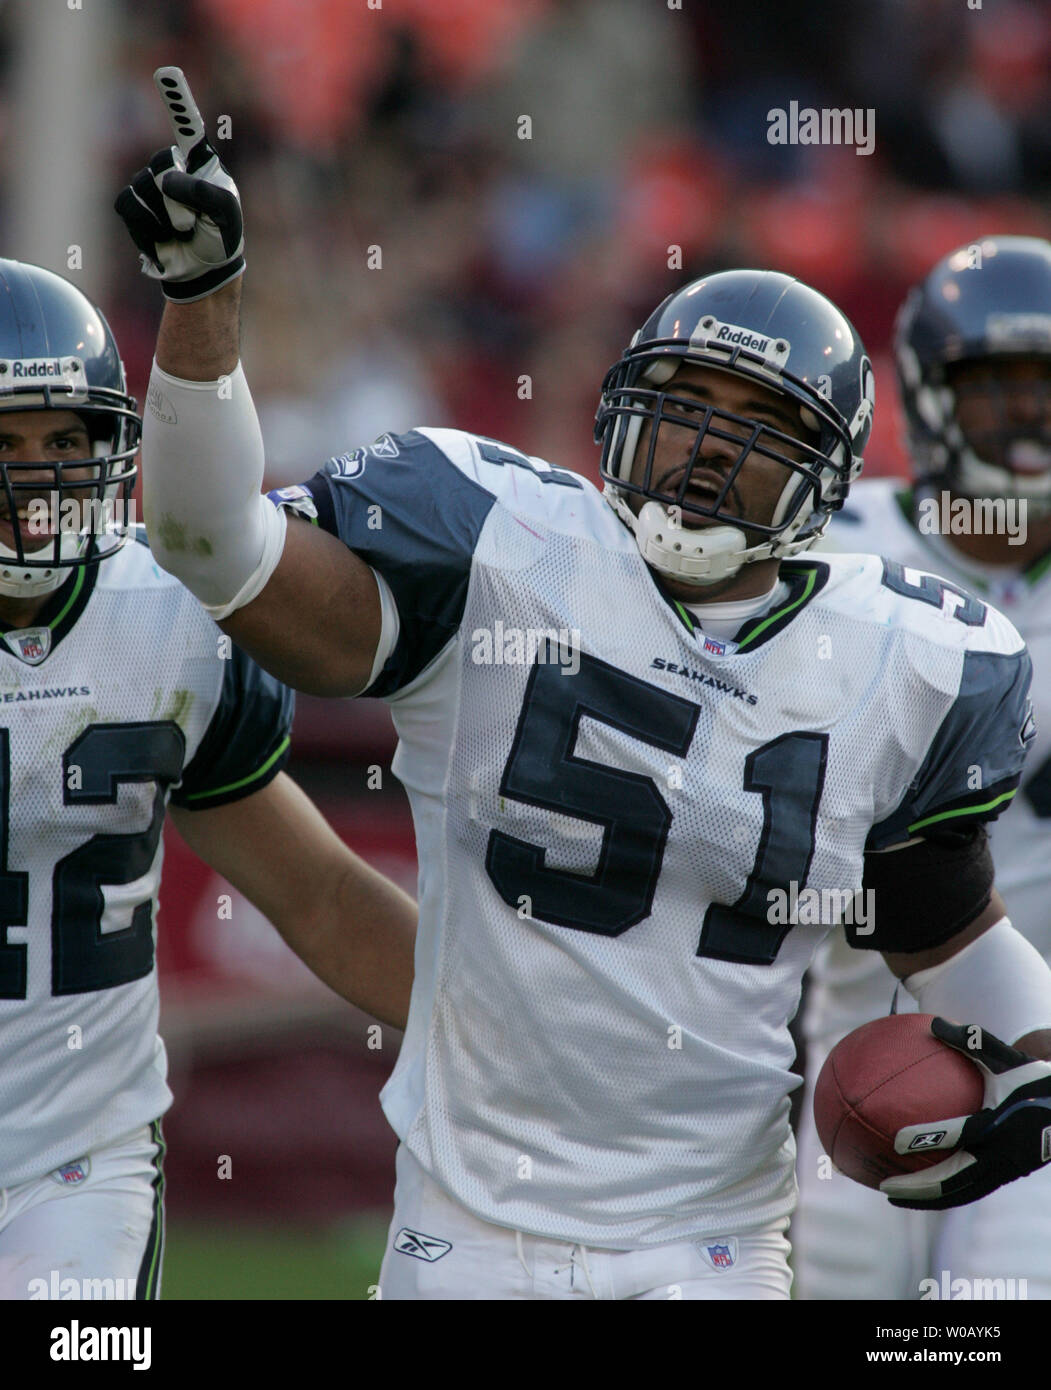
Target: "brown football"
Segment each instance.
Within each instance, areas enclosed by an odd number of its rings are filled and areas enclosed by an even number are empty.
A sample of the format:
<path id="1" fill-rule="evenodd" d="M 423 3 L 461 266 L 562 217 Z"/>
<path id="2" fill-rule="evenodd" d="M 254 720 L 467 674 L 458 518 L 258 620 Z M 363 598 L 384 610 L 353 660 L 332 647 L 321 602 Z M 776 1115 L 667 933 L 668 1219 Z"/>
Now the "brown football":
<path id="1" fill-rule="evenodd" d="M 929 1167 L 945 1159 L 950 1151 L 940 1150 L 900 1154 L 894 1152 L 894 1136 L 902 1127 L 968 1115 L 982 1108 L 984 1092 L 983 1073 L 966 1056 L 943 1043 L 930 1032 L 931 1015 L 892 1015 L 863 1025 L 843 1038 L 831 1052 L 817 1080 L 814 1097 L 815 1123 L 825 1152 L 836 1168 L 866 1187 L 877 1188 L 884 1179 Z"/>

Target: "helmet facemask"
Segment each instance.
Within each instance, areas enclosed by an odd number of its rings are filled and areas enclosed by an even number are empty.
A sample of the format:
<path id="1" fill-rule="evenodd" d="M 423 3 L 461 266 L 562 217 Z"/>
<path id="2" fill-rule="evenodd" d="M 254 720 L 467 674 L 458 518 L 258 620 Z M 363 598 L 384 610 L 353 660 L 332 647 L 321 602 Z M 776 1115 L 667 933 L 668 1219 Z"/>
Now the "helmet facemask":
<path id="1" fill-rule="evenodd" d="M 851 449 L 850 436 L 819 395 L 803 382 L 785 391 L 787 372 L 772 370 L 769 361 L 737 349 L 730 365 L 725 354 L 690 351 L 681 343 L 649 343 L 642 352 L 630 349 L 605 378 L 595 434 L 603 445 L 601 466 L 609 502 L 634 533 L 645 560 L 668 577 L 701 587 L 728 579 L 751 561 L 791 556 L 809 548 L 824 530 L 831 512 L 841 506 L 850 482 L 861 468 Z M 811 443 L 768 422 L 742 415 L 677 393 L 672 378 L 684 362 L 725 371 L 775 392 L 797 408 Z M 772 460 L 784 469 L 783 485 L 767 520 L 756 521 L 741 508 L 737 485 L 747 464 L 758 459 Z M 676 451 L 684 456 L 683 470 L 655 477 L 656 442 L 670 431 L 695 431 L 693 444 Z M 702 473 L 721 475 L 721 485 L 708 501 L 689 489 Z M 706 439 L 730 444 L 717 463 L 701 454 Z M 636 515 L 627 499 L 633 494 L 646 499 Z M 640 471 L 637 461 L 642 439 L 646 450 Z M 691 516 L 719 524 L 688 524 Z"/>
<path id="2" fill-rule="evenodd" d="M 80 417 L 91 441 L 91 455 L 87 458 L 0 463 L 0 507 L 12 521 L 12 530 L 0 543 L 0 594 L 24 599 L 55 591 L 74 569 L 107 557 L 123 546 L 134 518 L 128 505 L 136 474 L 135 460 L 141 427 L 132 398 L 115 390 L 88 387 L 74 359 L 62 359 L 62 376 L 51 381 L 12 386 L 14 362 L 0 361 L 0 431 L 6 413 L 68 410 Z M 46 536 L 42 544 L 34 543 L 34 532 Z"/>

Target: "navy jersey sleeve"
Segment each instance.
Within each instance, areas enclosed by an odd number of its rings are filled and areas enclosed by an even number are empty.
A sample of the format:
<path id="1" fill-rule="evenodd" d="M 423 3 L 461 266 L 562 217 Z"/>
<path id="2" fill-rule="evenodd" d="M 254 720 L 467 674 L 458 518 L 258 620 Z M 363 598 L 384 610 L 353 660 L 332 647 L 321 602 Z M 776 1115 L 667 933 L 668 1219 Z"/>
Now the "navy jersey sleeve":
<path id="1" fill-rule="evenodd" d="M 331 459 L 304 484 L 270 493 L 274 503 L 305 516 L 339 539 L 384 578 L 392 591 L 400 622 L 397 644 L 373 684 L 363 693 L 373 696 L 391 695 L 406 685 L 428 666 L 457 631 L 464 611 L 473 555 L 484 522 L 496 500 L 494 494 L 457 465 L 437 445 L 414 430 L 404 435 L 384 435 L 371 446 Z"/>
<path id="2" fill-rule="evenodd" d="M 264 788 L 287 763 L 290 751 L 290 732 L 294 708 L 293 692 L 261 668 L 235 645 L 229 659 L 223 662 L 224 671 L 218 704 L 202 740 L 171 797 L 172 804 L 191 810 L 208 809 L 239 800 Z"/>
<path id="3" fill-rule="evenodd" d="M 955 828 L 995 819 L 1009 806 L 1020 782 L 1026 752 L 1035 732 L 1029 693 L 1033 665 L 1024 646 L 1013 654 L 973 651 L 965 653 L 958 694 L 936 733 L 923 764 L 900 805 L 890 816 L 872 827 L 865 848 L 870 851 L 888 848 L 936 829 Z"/>

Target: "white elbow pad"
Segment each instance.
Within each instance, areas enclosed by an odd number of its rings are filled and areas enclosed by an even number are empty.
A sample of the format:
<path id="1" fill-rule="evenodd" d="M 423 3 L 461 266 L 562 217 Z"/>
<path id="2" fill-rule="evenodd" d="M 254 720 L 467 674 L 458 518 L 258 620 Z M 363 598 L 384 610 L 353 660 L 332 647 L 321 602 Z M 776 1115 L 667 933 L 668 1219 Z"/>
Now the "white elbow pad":
<path id="1" fill-rule="evenodd" d="M 160 565 L 182 581 L 216 620 L 227 616 L 256 597 L 277 567 L 284 545 L 286 517 L 261 494 L 264 466 L 263 442 L 255 409 L 240 363 L 230 376 L 211 382 L 186 381 L 169 375 L 154 363 L 148 391 L 142 438 L 144 511 L 152 552 Z"/>
<path id="2" fill-rule="evenodd" d="M 940 964 L 907 977 L 902 982 L 916 1000 L 922 1013 L 938 1015 L 959 1023 L 979 1025 L 1006 1042 L 1013 1043 L 1030 1032 L 1051 1026 L 1051 970 L 1037 949 L 1004 917 L 961 951 Z"/>

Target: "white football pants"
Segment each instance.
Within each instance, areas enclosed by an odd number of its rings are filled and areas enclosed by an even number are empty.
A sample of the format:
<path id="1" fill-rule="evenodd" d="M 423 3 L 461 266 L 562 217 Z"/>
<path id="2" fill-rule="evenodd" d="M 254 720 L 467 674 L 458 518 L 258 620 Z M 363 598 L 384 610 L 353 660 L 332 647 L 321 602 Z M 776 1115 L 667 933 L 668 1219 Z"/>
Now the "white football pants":
<path id="1" fill-rule="evenodd" d="M 760 1232 L 716 1236 L 646 1249 L 617 1251 L 584 1247 L 491 1224 L 469 1212 L 433 1182 L 403 1144 L 398 1149 L 394 1216 L 380 1278 L 382 1299 L 417 1300 L 595 1299 L 676 1300 L 788 1299 L 791 1280 L 783 1221 Z"/>
<path id="2" fill-rule="evenodd" d="M 157 1121 L 52 1172 L 0 1191 L 0 1300 L 72 1299 L 154 1299 L 159 1298 L 164 1235 L 163 1188 L 164 1142 Z"/>

